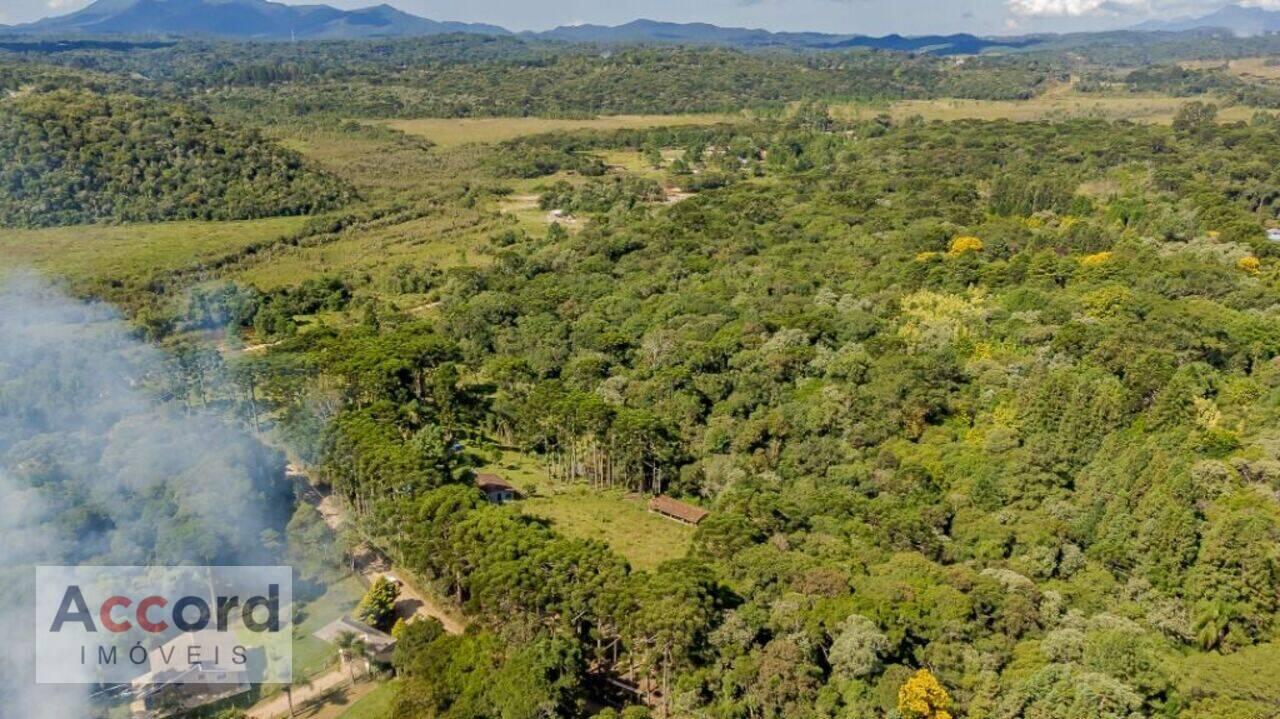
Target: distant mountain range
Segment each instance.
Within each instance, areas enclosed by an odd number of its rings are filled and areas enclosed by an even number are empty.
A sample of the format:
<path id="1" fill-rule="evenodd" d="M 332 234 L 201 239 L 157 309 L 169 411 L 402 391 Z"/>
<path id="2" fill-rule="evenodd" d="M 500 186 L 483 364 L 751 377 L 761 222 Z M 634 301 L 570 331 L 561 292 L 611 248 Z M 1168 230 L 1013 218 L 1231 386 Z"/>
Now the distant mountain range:
<path id="1" fill-rule="evenodd" d="M 722 27 L 704 23 L 682 24 L 642 19 L 618 26 L 582 25 L 560 27 L 540 33 L 524 33 L 524 36 L 584 43 L 650 43 L 711 44 L 741 47 L 780 47 L 825 48 L 861 47 L 947 54 L 972 54 L 991 47 L 1021 47 L 1038 41 L 1031 39 L 985 38 L 964 34 L 905 37 L 897 34 L 880 37 L 803 32 L 772 32 L 760 29 Z"/>
<path id="2" fill-rule="evenodd" d="M 48 18 L 29 24 L 3 28 L 3 32 L 19 34 L 203 36 L 242 39 L 284 40 L 291 39 L 347 39 L 377 37 L 407 37 L 459 32 L 498 35 L 511 34 L 503 28 L 491 25 L 434 21 L 406 13 L 386 4 L 348 11 L 325 5 L 287 5 L 266 0 L 98 0 L 88 7 L 67 15 Z"/>
<path id="3" fill-rule="evenodd" d="M 243 40 L 342 39 L 425 36 L 448 33 L 515 35 L 496 25 L 438 21 L 419 17 L 385 4 L 354 10 L 344 10 L 325 5 L 288 5 L 268 0 L 98 0 L 80 11 L 19 26 L 0 26 L 0 33 L 15 35 L 73 36 L 97 35 L 187 37 L 212 37 Z M 1043 42 L 1044 37 L 998 38 L 962 34 L 909 37 L 894 35 L 879 37 L 811 32 L 774 32 L 758 29 L 724 27 L 703 23 L 682 24 L 641 19 L 618 26 L 584 25 L 564 26 L 543 32 L 519 33 L 524 38 L 600 44 L 650 43 L 706 44 L 748 48 L 777 47 L 825 49 L 861 47 L 941 54 L 974 54 L 990 48 L 1022 47 Z M 1203 28 L 1224 28 L 1242 36 L 1280 31 L 1280 12 L 1232 4 L 1204 17 L 1145 22 L 1134 30 L 1179 32 Z"/>
<path id="4" fill-rule="evenodd" d="M 437 21 L 418 17 L 385 4 L 347 12 L 327 5 L 287 5 L 267 0 L 98 0 L 80 11 L 23 25 L 0 28 L 3 34 L 57 36 L 110 35 L 183 37 L 211 37 L 248 40 L 335 39 L 424 36 L 447 33 L 514 35 L 509 30 L 493 25 Z M 983 38 L 967 34 L 915 37 L 892 35 L 881 38 L 842 34 L 770 32 L 762 29 L 728 28 L 702 23 L 680 24 L 641 19 L 615 27 L 592 25 L 566 26 L 543 32 L 519 33 L 524 38 L 607 44 L 640 43 L 708 44 L 741 47 L 846 48 L 863 47 L 944 54 L 973 54 L 992 47 L 1023 46 L 1037 41 L 1030 39 L 1018 40 Z"/>
<path id="5" fill-rule="evenodd" d="M 1228 5 L 1210 14 L 1200 17 L 1148 21 L 1133 28 L 1142 31 L 1154 31 L 1179 32 L 1205 28 L 1227 29 L 1237 36 L 1253 36 L 1280 31 L 1280 11 L 1273 11 L 1258 7 L 1249 7 L 1238 5 Z"/>

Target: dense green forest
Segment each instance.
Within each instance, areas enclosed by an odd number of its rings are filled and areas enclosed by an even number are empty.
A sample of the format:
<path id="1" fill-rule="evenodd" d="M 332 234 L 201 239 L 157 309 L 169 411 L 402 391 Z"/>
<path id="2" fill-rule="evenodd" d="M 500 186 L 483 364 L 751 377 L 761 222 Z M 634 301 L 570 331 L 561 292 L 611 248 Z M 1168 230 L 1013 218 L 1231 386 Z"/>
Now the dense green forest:
<path id="1" fill-rule="evenodd" d="M 157 390 L 171 401 L 225 415 L 286 448 L 349 517 L 342 546 L 366 543 L 468 620 L 457 634 L 431 619 L 397 624 L 390 717 L 461 719 L 673 716 L 724 719 L 1139 719 L 1266 719 L 1280 708 L 1280 248 L 1266 233 L 1280 225 L 1280 126 L 1259 80 L 1170 64 L 1196 53 L 1234 57 L 1212 33 L 1200 44 L 1081 40 L 1069 50 L 956 60 L 888 53 L 743 53 L 719 49 L 639 48 L 617 51 L 469 37 L 390 42 L 229 45 L 198 43 L 17 58 L 1 76 L 0 118 L 15 136 L 9 217 L 16 223 L 260 216 L 349 207 L 136 282 L 77 285 L 122 301 L 146 336 L 171 349 L 173 367 Z M 1073 76 L 1086 99 L 1162 93 L 1182 99 L 1168 124 L 1083 119 L 927 121 L 911 113 L 839 111 L 830 100 L 1034 99 Z M 567 504 L 607 497 L 623 508 L 666 493 L 710 511 L 678 559 L 639 567 L 616 536 L 590 535 L 521 508 L 553 485 Z M 754 108 L 724 124 L 526 134 L 486 144 L 412 139 L 377 120 L 429 116 L 551 116 Z M 75 528 L 119 521 L 86 499 L 81 465 L 35 462 L 64 436 L 0 454 L 26 484 L 65 502 L 50 518 Z M 475 474 L 514 455 L 545 480 L 508 505 L 490 504 L 474 485 Z M 297 562 L 315 566 L 336 541 L 305 507 L 284 532 Z M 259 492 L 274 492 L 280 457 L 245 445 Z M 62 167 L 74 159 L 103 181 L 82 192 Z M 1249 121 L 1223 122 L 1220 100 L 1254 105 Z M 149 167 L 147 198 L 119 177 Z M 0 408 L 28 397 L 0 386 Z M 1264 53 L 1274 37 L 1240 45 Z"/>
<path id="2" fill-rule="evenodd" d="M 383 308 L 352 328 L 299 334 L 275 351 L 280 386 L 265 389 L 304 431 L 315 419 L 295 397 L 297 374 L 327 377 L 343 403 L 311 455 L 382 547 L 464 605 L 480 628 L 459 638 L 419 622 L 398 648 L 399 716 L 483 717 L 574 714 L 602 672 L 641 677 L 656 710 L 689 717 L 894 717 L 914 690 L 956 715 L 975 717 L 1259 717 L 1274 711 L 1280 576 L 1280 457 L 1273 426 L 1280 389 L 1275 252 L 1261 231 L 1279 216 L 1272 192 L 1280 125 L 1215 125 L 1211 107 L 1188 106 L 1172 128 L 1104 123 L 838 123 L 813 110 L 784 125 L 532 137 L 499 154 L 583 155 L 608 149 L 680 148 L 675 180 L 719 171 L 726 183 L 666 209 L 647 205 L 649 186 L 588 182 L 578 194 L 552 185 L 543 206 L 572 206 L 594 218 L 579 232 L 494 237 L 490 267 L 446 270 L 434 281 L 444 305 L 439 322 L 422 323 Z M 550 474 L 591 487 L 680 494 L 711 508 L 687 560 L 636 572 L 601 543 L 563 537 L 510 509 L 488 506 L 465 485 L 471 458 L 449 448 L 497 436 L 542 458 Z"/>
<path id="3" fill-rule="evenodd" d="M 16 95 L 0 102 L 0 185 L 6 189 L 0 200 L 0 225 L 33 226 L 94 222 L 190 219 L 228 220 L 292 214 L 308 214 L 338 206 L 351 198 L 351 190 L 338 181 L 304 165 L 302 158 L 265 140 L 256 130 L 218 125 L 205 115 L 178 105 L 121 94 L 102 94 L 87 90 L 56 89 L 48 92 L 15 91 Z"/>
<path id="4" fill-rule="evenodd" d="M 754 53 L 714 48 L 637 48 L 612 51 L 468 35 L 400 41 L 307 43 L 303 45 L 182 43 L 171 47 L 128 51 L 88 50 L 47 55 L 42 53 L 0 53 L 23 62 L 46 63 L 134 78 L 141 91 L 184 94 L 207 93 L 200 101 L 278 119 L 314 113 L 344 113 L 367 117 L 542 116 L 578 116 L 595 114 L 730 111 L 816 98 L 887 99 L 950 96 L 989 99 L 1015 99 L 1033 96 L 1050 77 L 1051 63 L 1041 59 L 971 58 L 959 64 L 948 58 L 877 51 L 808 54 L 785 52 Z"/>

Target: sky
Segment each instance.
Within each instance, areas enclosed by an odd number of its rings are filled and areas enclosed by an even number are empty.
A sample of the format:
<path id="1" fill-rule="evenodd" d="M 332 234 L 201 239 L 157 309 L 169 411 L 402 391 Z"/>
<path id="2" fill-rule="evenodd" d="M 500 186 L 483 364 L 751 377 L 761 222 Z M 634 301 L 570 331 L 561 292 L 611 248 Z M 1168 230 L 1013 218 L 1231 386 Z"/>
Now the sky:
<path id="1" fill-rule="evenodd" d="M 1032 32 L 1069 32 L 1127 27 L 1152 18 L 1166 19 L 1207 14 L 1226 4 L 1228 0 L 609 0 L 470 0 L 464 4 L 452 0 L 386 0 L 400 9 L 433 19 L 492 23 L 514 30 L 539 30 L 580 23 L 620 24 L 640 17 L 677 22 L 707 22 L 725 26 L 759 27 L 771 30 L 810 31 L 880 35 L 897 32 L 910 35 L 964 32 L 980 34 L 1016 34 Z M 0 0 L 0 23 L 19 23 L 76 10 L 88 5 L 91 0 Z M 323 2 L 346 9 L 376 4 L 382 0 L 284 0 L 292 4 Z M 1280 10 L 1280 0 L 1242 0 L 1238 3 Z"/>

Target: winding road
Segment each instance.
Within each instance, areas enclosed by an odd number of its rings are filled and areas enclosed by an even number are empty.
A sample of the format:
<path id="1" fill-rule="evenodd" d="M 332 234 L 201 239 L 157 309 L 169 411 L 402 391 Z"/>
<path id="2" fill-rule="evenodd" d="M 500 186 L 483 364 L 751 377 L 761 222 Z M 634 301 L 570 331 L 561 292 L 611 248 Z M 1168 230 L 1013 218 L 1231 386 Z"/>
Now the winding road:
<path id="1" fill-rule="evenodd" d="M 394 574 L 401 583 L 401 590 L 397 605 L 397 613 L 408 622 L 412 618 L 430 617 L 439 620 L 446 632 L 460 635 L 465 629 L 465 623 L 457 617 L 445 611 L 425 593 L 404 581 L 405 572 L 398 572 L 378 551 L 365 547 L 356 558 L 356 565 L 364 581 L 370 583 L 387 574 Z M 335 498 L 316 489 L 305 472 L 291 463 L 286 470 L 287 476 L 305 490 L 301 492 L 303 499 L 316 507 L 326 524 L 336 533 L 347 520 L 346 513 Z M 345 669 L 340 666 L 312 678 L 309 683 L 294 685 L 292 698 L 295 711 L 329 694 L 337 687 L 350 681 Z M 289 698 L 283 692 L 264 700 L 247 711 L 248 719 L 274 719 L 289 715 Z"/>

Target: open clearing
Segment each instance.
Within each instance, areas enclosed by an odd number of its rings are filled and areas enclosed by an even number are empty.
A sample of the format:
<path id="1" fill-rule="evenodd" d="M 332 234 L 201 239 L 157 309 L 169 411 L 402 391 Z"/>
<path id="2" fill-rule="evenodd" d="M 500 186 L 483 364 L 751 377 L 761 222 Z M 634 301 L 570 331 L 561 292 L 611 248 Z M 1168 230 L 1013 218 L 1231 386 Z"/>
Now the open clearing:
<path id="1" fill-rule="evenodd" d="M 394 702 L 397 685 L 392 682 L 379 684 L 371 691 L 361 697 L 353 704 L 343 712 L 337 715 L 343 719 L 389 719 Z M 325 719 L 323 716 L 317 719 Z"/>
<path id="2" fill-rule="evenodd" d="M 329 668 L 336 661 L 337 651 L 333 646 L 312 636 L 314 632 L 353 610 L 364 594 L 364 588 L 356 577 L 350 576 L 328 586 L 324 594 L 302 607 L 302 620 L 295 629 L 293 668 L 295 677 L 310 677 L 318 674 Z"/>
<path id="3" fill-rule="evenodd" d="M 1054 93 L 1024 101 L 999 101 L 956 99 L 919 100 L 901 101 L 887 105 L 855 104 L 833 107 L 833 112 L 844 117 L 870 118 L 880 113 L 887 113 L 897 121 L 918 115 L 926 120 L 997 120 L 1028 121 L 1090 118 L 1164 124 L 1170 123 L 1180 107 L 1197 99 L 1210 101 L 1214 98 L 1182 98 L 1166 96 L 1113 96 L 1072 93 Z M 1245 106 L 1220 107 L 1219 119 L 1224 122 L 1249 120 L 1258 109 Z"/>
<path id="4" fill-rule="evenodd" d="M 534 459 L 512 452 L 504 452 L 501 459 L 479 470 L 503 475 L 525 496 L 511 505 L 527 515 L 549 520 L 556 531 L 571 537 L 602 541 L 638 569 L 651 570 L 666 561 L 685 557 L 692 540 L 694 528 L 650 513 L 646 507 L 646 499 L 617 490 L 596 491 L 582 484 L 569 484 L 551 481 Z"/>
<path id="5" fill-rule="evenodd" d="M 306 220 L 303 216 L 234 222 L 181 222 L 152 224 L 75 226 L 37 229 L 0 229 L 0 254 L 6 267 L 27 267 L 73 280 L 109 279 L 129 283 L 143 281 L 160 271 L 177 269 L 208 259 L 217 257 L 255 243 L 286 235 L 299 229 Z"/>
<path id="6" fill-rule="evenodd" d="M 425 137 L 441 147 L 451 147 L 469 143 L 489 143 L 505 141 L 522 136 L 583 129 L 608 130 L 688 125 L 708 125 L 741 119 L 740 115 L 718 114 L 688 114 L 684 115 L 621 115 L 582 119 L 504 118 L 414 119 L 388 121 L 387 126 L 409 134 Z"/>
<path id="7" fill-rule="evenodd" d="M 260 254 L 231 275 L 238 280 L 268 290 L 344 270 L 367 272 L 376 280 L 387 278 L 398 266 L 407 265 L 420 268 L 428 264 L 443 268 L 466 265 L 484 265 L 491 259 L 478 251 L 486 238 L 508 226 L 502 218 L 486 213 L 457 209 L 449 212 L 435 212 L 405 222 L 345 234 L 335 240 L 318 245 L 278 247 Z"/>
<path id="8" fill-rule="evenodd" d="M 1188 61 L 1180 63 L 1183 68 L 1200 70 L 1221 68 L 1225 67 L 1234 74 L 1239 76 L 1267 80 L 1275 80 L 1280 79 L 1280 63 L 1276 62 L 1277 58 L 1271 57 L 1252 57 L 1236 59 L 1226 62 L 1219 60 Z"/>

